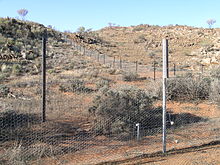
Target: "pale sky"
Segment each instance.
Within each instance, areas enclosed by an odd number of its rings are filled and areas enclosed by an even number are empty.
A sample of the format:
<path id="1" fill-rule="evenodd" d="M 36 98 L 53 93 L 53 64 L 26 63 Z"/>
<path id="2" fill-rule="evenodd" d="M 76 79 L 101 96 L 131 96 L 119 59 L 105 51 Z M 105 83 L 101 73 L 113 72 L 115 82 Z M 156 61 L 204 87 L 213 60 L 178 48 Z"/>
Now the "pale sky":
<path id="1" fill-rule="evenodd" d="M 96 30 L 108 26 L 109 22 L 122 26 L 128 26 L 141 24 L 160 25 L 160 26 L 172 24 L 186 25 L 200 27 L 208 27 L 206 21 L 211 18 L 216 20 L 216 24 L 212 27 L 220 27 L 220 0 L 0 0 L 0 17 L 18 17 L 17 10 L 23 8 L 27 9 L 29 12 L 25 19 L 47 25 L 52 25 L 58 30 L 62 31 L 66 30 L 75 31 L 78 27 L 82 26 Z"/>

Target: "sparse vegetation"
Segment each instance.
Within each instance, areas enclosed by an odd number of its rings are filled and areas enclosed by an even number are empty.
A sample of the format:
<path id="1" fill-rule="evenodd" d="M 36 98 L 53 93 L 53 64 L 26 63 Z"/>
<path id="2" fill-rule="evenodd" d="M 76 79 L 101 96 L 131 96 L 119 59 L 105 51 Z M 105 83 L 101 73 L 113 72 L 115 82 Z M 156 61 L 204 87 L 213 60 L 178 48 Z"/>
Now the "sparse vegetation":
<path id="1" fill-rule="evenodd" d="M 147 28 L 145 26 L 141 25 L 137 26 L 132 29 L 133 32 L 145 30 Z"/>
<path id="2" fill-rule="evenodd" d="M 60 91 L 67 92 L 83 92 L 81 93 L 88 92 L 92 92 L 93 90 L 89 88 L 88 89 L 85 85 L 85 82 L 82 80 L 76 79 L 76 78 L 74 79 L 69 81 L 62 84 L 60 84 L 59 89 Z"/>
<path id="3" fill-rule="evenodd" d="M 147 40 L 144 35 L 142 35 L 138 36 L 135 40 L 134 38 L 134 43 L 137 44 L 146 42 Z"/>
<path id="4" fill-rule="evenodd" d="M 82 27 L 78 29 L 78 39 L 83 37 L 83 42 L 78 42 L 92 51 L 98 50 L 105 55 L 106 65 L 102 65 L 102 55 L 98 63 L 94 54 L 85 56 L 80 53 L 71 45 L 63 41 L 62 36 L 50 27 L 48 31 L 47 78 L 47 96 L 46 123 L 40 123 L 41 87 L 41 62 L 39 56 L 41 49 L 41 37 L 45 29 L 43 25 L 8 18 L 0 20 L 0 32 L 4 32 L 0 37 L 0 48 L 4 53 L 13 52 L 22 53 L 24 60 L 15 64 L 11 61 L 1 64 L 0 83 L 0 106 L 5 113 L 0 113 L 0 138 L 2 150 L 6 155 L 0 157 L 0 164 L 29 164 L 29 161 L 79 151 L 81 157 L 88 152 L 100 149 L 100 143 L 104 151 L 115 147 L 119 150 L 121 145 L 127 144 L 124 140 L 128 137 L 132 137 L 132 144 L 138 145 L 147 144 L 158 144 L 154 137 L 159 138 L 156 134 L 161 130 L 162 122 L 162 115 L 161 102 L 162 90 L 161 73 L 156 73 L 156 81 L 152 79 L 153 67 L 152 63 L 156 61 L 157 72 L 161 71 L 161 37 L 168 37 L 172 43 L 171 62 L 184 62 L 191 59 L 191 50 L 198 47 L 202 46 L 203 56 L 199 52 L 192 57 L 197 58 L 209 56 L 208 51 L 219 50 L 211 39 L 211 34 L 217 34 L 214 29 L 200 29 L 205 42 L 211 43 L 206 48 L 201 45 L 201 39 L 193 30 L 199 30 L 190 27 L 174 26 L 166 27 L 166 31 L 156 26 L 140 25 L 136 27 L 125 27 L 105 28 L 99 31 L 93 32 Z M 213 108 L 211 104 L 205 104 L 208 99 L 216 103 L 220 102 L 219 81 L 220 77 L 219 68 L 212 72 L 210 78 L 194 74 L 194 67 L 188 62 L 177 65 L 177 75 L 168 79 L 168 108 L 167 121 L 168 129 L 172 125 L 172 133 L 180 132 L 179 127 L 187 132 L 191 130 L 197 134 L 197 130 L 193 124 L 185 129 L 184 124 L 199 122 L 203 117 L 210 118 L 214 117 L 214 111 L 197 106 L 198 101 Z M 137 134 L 136 123 L 140 123 L 140 133 L 143 138 L 140 143 L 135 141 Z M 179 76 L 188 68 L 192 69 L 185 76 Z M 134 61 L 138 61 L 137 73 L 133 72 L 135 68 Z M 183 113 L 181 108 L 182 104 L 188 104 L 183 110 L 190 113 Z M 123 58 L 121 69 L 120 62 L 118 56 Z M 185 143 L 185 137 L 181 137 L 182 141 L 181 145 Z M 183 55 L 185 50 L 188 54 L 187 58 Z M 190 40 L 184 38 L 190 34 Z M 14 146 L 13 141 L 19 141 Z M 195 33 L 197 40 L 193 39 Z M 136 38 L 137 40 L 138 44 L 134 44 Z M 37 117 L 32 117 L 35 112 Z M 171 120 L 176 124 L 171 125 Z M 210 131 L 210 135 L 215 133 Z"/>

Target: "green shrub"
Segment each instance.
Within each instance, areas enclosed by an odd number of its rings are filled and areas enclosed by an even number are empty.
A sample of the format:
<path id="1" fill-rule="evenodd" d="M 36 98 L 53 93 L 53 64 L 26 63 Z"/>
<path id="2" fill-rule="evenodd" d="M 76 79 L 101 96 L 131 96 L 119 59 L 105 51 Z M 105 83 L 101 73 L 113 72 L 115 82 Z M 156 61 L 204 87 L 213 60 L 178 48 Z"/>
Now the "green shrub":
<path id="1" fill-rule="evenodd" d="M 118 69 L 113 68 L 109 68 L 108 70 L 107 68 L 107 74 L 108 72 L 111 76 L 112 75 L 116 74 L 117 70 Z"/>
<path id="2" fill-rule="evenodd" d="M 142 127 L 143 126 L 151 127 L 153 123 L 150 121 L 155 120 L 156 115 L 154 110 L 152 110 L 152 99 L 146 91 L 136 88 L 132 86 L 122 86 L 114 89 L 108 88 L 101 88 L 93 102 L 93 106 L 89 108 L 89 112 L 95 115 L 96 118 L 94 122 L 94 128 L 93 126 L 94 131 L 98 134 L 115 134 L 128 133 L 132 132 L 132 130 L 136 123 L 141 123 Z"/>
<path id="3" fill-rule="evenodd" d="M 2 73 L 6 73 L 10 74 L 12 71 L 12 67 L 9 65 L 3 64 L 1 67 L 1 69 Z"/>
<path id="4" fill-rule="evenodd" d="M 145 35 L 141 35 L 139 36 L 135 39 L 132 41 L 136 44 L 143 43 L 147 41 L 147 38 L 146 40 Z"/>
<path id="5" fill-rule="evenodd" d="M 141 31 L 146 29 L 146 27 L 140 25 L 135 27 L 132 29 L 132 32 Z"/>
<path id="6" fill-rule="evenodd" d="M 14 64 L 12 67 L 12 74 L 16 75 L 20 75 L 22 73 L 22 69 L 21 65 L 17 64 Z"/>
<path id="7" fill-rule="evenodd" d="M 75 92 L 76 91 L 81 91 L 85 90 L 86 86 L 85 88 L 85 82 L 81 80 L 75 79 L 73 80 L 71 80 L 70 87 L 71 91 Z"/>
<path id="8" fill-rule="evenodd" d="M 8 88 L 6 85 L 0 85 L 0 97 L 7 97 L 10 92 L 9 86 Z"/>
<path id="9" fill-rule="evenodd" d="M 82 76 L 88 78 L 88 79 L 97 78 L 99 76 L 100 72 L 100 70 L 98 69 L 92 69 L 88 71 L 83 74 Z"/>
<path id="10" fill-rule="evenodd" d="M 208 98 L 209 98 L 210 86 L 211 80 L 206 78 L 176 78 L 174 79 L 168 79 L 167 86 L 167 98 L 168 100 L 181 101 L 189 101 L 204 100 Z"/>
<path id="11" fill-rule="evenodd" d="M 102 79 L 96 82 L 96 88 L 99 88 L 97 89 L 104 87 L 109 87 L 110 83 L 109 80 Z"/>
<path id="12" fill-rule="evenodd" d="M 88 88 L 85 86 L 85 82 L 82 80 L 76 79 L 72 79 L 74 80 L 70 80 L 69 82 L 64 83 L 59 86 L 59 90 L 60 90 L 64 92 L 92 92 L 93 90 Z"/>
<path id="13" fill-rule="evenodd" d="M 124 74 L 123 72 L 123 77 L 122 77 L 124 81 L 134 81 L 138 79 L 139 75 L 137 73 L 133 72 L 125 72 Z"/>
<path id="14" fill-rule="evenodd" d="M 0 73 L 0 82 L 4 82 L 2 81 L 6 80 L 6 78 L 10 76 L 10 74 L 4 73 Z"/>

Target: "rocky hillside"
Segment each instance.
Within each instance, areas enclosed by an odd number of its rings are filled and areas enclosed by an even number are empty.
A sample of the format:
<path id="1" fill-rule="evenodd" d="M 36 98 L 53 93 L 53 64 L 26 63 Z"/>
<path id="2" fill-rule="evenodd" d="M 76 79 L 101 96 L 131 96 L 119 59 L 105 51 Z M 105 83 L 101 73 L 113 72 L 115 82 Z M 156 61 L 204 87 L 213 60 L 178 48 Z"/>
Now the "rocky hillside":
<path id="1" fill-rule="evenodd" d="M 49 41 L 55 42 L 62 41 L 62 37 L 61 33 L 54 30 L 50 28 L 46 28 L 44 25 L 32 22 L 24 21 L 8 18 L 0 18 L 0 49 L 1 59 L 6 59 L 11 57 L 8 56 L 12 55 L 11 56 L 19 57 L 23 56 L 23 58 L 29 60 L 29 59 L 33 59 L 39 56 L 41 44 L 41 40 L 43 35 L 47 30 L 47 34 Z"/>
<path id="2" fill-rule="evenodd" d="M 89 49 L 97 50 L 101 53 L 114 57 L 120 57 L 124 60 L 133 62 L 137 61 L 142 64 L 151 65 L 154 61 L 158 66 L 162 66 L 162 39 L 166 37 L 169 41 L 169 48 L 170 62 L 187 69 L 198 70 L 203 64 L 207 70 L 220 63 L 220 29 L 213 29 L 197 28 L 193 27 L 176 25 L 174 26 L 165 26 L 137 25 L 139 26 L 123 27 L 115 27 L 117 26 L 107 27 L 97 31 L 84 31 L 70 34 L 70 37 L 79 45 L 85 46 Z M 44 26 L 40 24 L 28 21 L 24 21 L 8 18 L 0 18 L 0 52 L 1 60 L 7 60 L 7 58 L 18 57 L 16 58 L 33 61 L 41 54 L 41 39 L 46 30 L 47 32 L 49 47 L 53 47 L 64 43 L 63 34 L 50 28 Z M 56 54 L 51 48 L 50 55 L 53 56 Z M 60 52 L 65 54 L 63 51 Z"/>
<path id="3" fill-rule="evenodd" d="M 38 74 L 40 71 L 40 58 L 42 47 L 42 38 L 45 34 L 47 37 L 47 57 L 51 57 L 56 54 L 53 50 L 53 46 L 54 47 L 65 44 L 62 33 L 48 27 L 45 27 L 44 25 L 28 21 L 23 21 L 11 18 L 0 18 L 0 71 L 1 69 L 0 79 L 4 79 L 12 74 L 17 75 L 34 74 Z M 53 65 L 52 63 L 49 64 Z"/>
<path id="4" fill-rule="evenodd" d="M 201 65 L 204 65 L 208 68 L 220 63 L 220 29 L 208 29 L 185 26 L 175 25 L 177 26 L 166 26 L 162 27 L 158 26 L 142 25 L 137 26 L 125 27 L 107 27 L 95 32 L 97 36 L 107 43 L 112 46 L 107 46 L 103 44 L 96 44 L 85 42 L 89 39 L 85 39 L 79 43 L 98 50 L 111 56 L 121 57 L 125 60 L 132 61 L 138 61 L 139 63 L 150 64 L 154 61 L 156 61 L 160 67 L 162 63 L 162 39 L 166 37 L 169 41 L 169 48 L 170 62 L 180 65 L 184 68 L 186 68 L 194 70 L 200 68 Z M 89 35 L 85 33 L 84 38 L 88 37 L 89 38 L 93 38 Z"/>

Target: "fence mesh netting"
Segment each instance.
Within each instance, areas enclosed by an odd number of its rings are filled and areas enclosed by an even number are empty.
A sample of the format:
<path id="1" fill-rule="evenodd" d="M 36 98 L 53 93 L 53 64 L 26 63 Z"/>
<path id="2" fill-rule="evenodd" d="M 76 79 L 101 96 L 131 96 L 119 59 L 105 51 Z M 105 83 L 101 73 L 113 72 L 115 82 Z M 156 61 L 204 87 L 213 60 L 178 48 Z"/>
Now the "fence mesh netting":
<path id="1" fill-rule="evenodd" d="M 37 164 L 57 164 L 61 163 L 84 164 L 94 164 L 98 163 L 125 160 L 143 155 L 161 152 L 162 146 L 162 66 L 158 64 L 145 65 L 139 62 L 130 62 L 118 57 L 112 57 L 94 50 L 88 49 L 70 40 L 54 45 L 48 42 L 47 57 L 46 122 L 42 122 L 41 95 L 42 83 L 40 74 L 41 70 L 37 73 L 26 76 L 11 77 L 1 83 L 0 90 L 0 164 Z M 170 77 L 167 83 L 167 150 L 175 150 L 207 144 L 214 141 L 219 141 L 220 125 L 219 95 L 220 89 L 219 70 L 210 72 L 203 67 L 197 71 L 192 71 L 181 66 L 170 63 Z"/>

